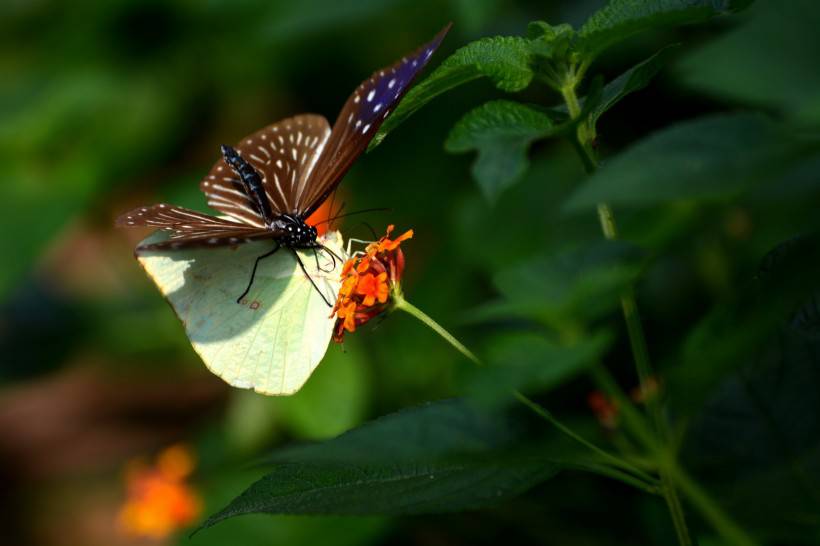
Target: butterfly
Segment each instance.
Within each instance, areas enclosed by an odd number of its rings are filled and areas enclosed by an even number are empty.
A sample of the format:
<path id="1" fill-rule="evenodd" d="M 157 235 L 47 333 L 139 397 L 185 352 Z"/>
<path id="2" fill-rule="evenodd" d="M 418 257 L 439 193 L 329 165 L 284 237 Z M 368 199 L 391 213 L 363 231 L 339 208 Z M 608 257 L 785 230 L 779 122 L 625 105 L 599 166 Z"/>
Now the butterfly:
<path id="1" fill-rule="evenodd" d="M 137 250 L 174 250 L 195 247 L 233 246 L 261 240 L 274 240 L 274 249 L 256 257 L 248 286 L 236 301 L 240 302 L 250 289 L 260 261 L 283 248 L 290 250 L 305 275 L 313 281 L 296 249 L 323 249 L 338 259 L 335 253 L 317 240 L 317 229 L 305 222 L 334 191 L 357 158 L 363 153 L 383 122 L 394 109 L 438 47 L 452 25 L 448 24 L 430 41 L 395 63 L 376 72 L 358 86 L 346 101 L 332 128 L 322 115 L 300 114 L 270 125 L 244 138 L 234 147 L 222 145 L 222 155 L 199 185 L 209 205 L 225 216 L 216 216 L 164 203 L 132 210 L 117 218 L 116 225 L 123 227 L 153 227 L 170 233 L 168 240 L 144 243 Z"/>

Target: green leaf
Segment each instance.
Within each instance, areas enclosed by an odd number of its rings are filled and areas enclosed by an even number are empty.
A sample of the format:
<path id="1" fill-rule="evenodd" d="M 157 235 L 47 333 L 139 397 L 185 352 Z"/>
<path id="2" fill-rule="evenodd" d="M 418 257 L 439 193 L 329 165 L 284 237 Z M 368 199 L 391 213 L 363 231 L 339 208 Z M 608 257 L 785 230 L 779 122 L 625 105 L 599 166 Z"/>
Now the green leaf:
<path id="1" fill-rule="evenodd" d="M 701 22 L 718 15 L 727 14 L 747 6 L 752 0 L 611 0 L 607 5 L 593 14 L 579 30 L 576 47 L 585 57 L 588 62 L 613 45 L 643 31 L 663 26 L 680 25 Z"/>
<path id="2" fill-rule="evenodd" d="M 398 107 L 387 119 L 371 143 L 369 149 L 378 146 L 386 135 L 428 102 L 443 93 L 480 77 L 487 77 L 498 89 L 508 92 L 515 92 L 525 89 L 530 83 L 533 77 L 531 66 L 531 52 L 528 39 L 518 37 L 491 37 L 473 42 L 456 51 L 425 79 L 413 87 L 402 100 Z"/>
<path id="3" fill-rule="evenodd" d="M 746 24 L 689 55 L 680 65 L 680 73 L 686 83 L 698 90 L 729 99 L 776 109 L 783 112 L 799 123 L 820 124 L 820 75 L 816 61 L 820 56 L 820 4 L 814 0 L 791 0 L 787 2 L 758 2 L 748 13 Z"/>
<path id="4" fill-rule="evenodd" d="M 506 418 L 475 407 L 461 400 L 453 399 L 424 404 L 381 417 L 326 442 L 303 445 L 277 450 L 266 459 L 270 462 L 370 462 L 376 463 L 392 461 L 410 462 L 426 457 L 445 457 L 451 454 L 481 453 L 490 450 L 505 449 L 516 443 L 520 438 L 521 431 Z"/>
<path id="5" fill-rule="evenodd" d="M 777 530 L 787 535 L 816 530 L 820 505 L 820 467 L 816 463 L 820 454 L 820 335 L 819 294 L 815 294 L 795 317 L 799 322 L 782 327 L 762 343 L 754 343 L 755 354 L 719 384 L 695 423 L 689 456 L 697 459 L 715 479 L 714 487 L 733 508 L 733 514 L 753 529 Z M 797 544 L 785 537 L 776 543 Z"/>
<path id="6" fill-rule="evenodd" d="M 497 503 L 520 494 L 555 474 L 557 468 L 542 458 L 535 457 L 521 458 L 512 457 L 504 459 L 466 458 L 462 460 L 373 464 L 363 463 L 288 463 L 277 465 L 273 471 L 254 484 L 225 508 L 207 520 L 203 527 L 208 527 L 224 519 L 250 513 L 325 515 L 399 515 L 454 512 L 478 508 Z"/>
<path id="7" fill-rule="evenodd" d="M 528 36 L 531 40 L 531 48 L 534 54 L 549 60 L 560 60 L 565 58 L 570 48 L 575 37 L 575 32 L 571 25 L 567 24 L 562 24 L 554 26 L 542 21 L 533 21 L 528 26 Z"/>
<path id="8" fill-rule="evenodd" d="M 282 451 L 271 457 L 272 471 L 204 523 L 203 528 L 234 516 L 252 513 L 301 514 L 411 514 L 445 512 L 479 508 L 517 495 L 555 474 L 559 468 L 543 455 L 534 455 L 530 449 L 520 447 L 520 439 L 527 439 L 510 420 L 488 414 L 459 401 L 443 401 L 387 416 L 329 441 Z"/>
<path id="9" fill-rule="evenodd" d="M 645 60 L 631 68 L 604 86 L 600 102 L 590 111 L 590 121 L 594 126 L 602 115 L 613 107 L 625 97 L 630 94 L 646 87 L 655 76 L 667 63 L 672 53 L 677 49 L 678 45 L 672 45 L 664 48 Z"/>
<path id="10" fill-rule="evenodd" d="M 723 197 L 747 188 L 767 174 L 782 168 L 787 160 L 798 155 L 805 146 L 782 127 L 760 115 L 743 113 L 728 115 L 713 115 L 673 125 L 643 139 L 607 162 L 574 193 L 565 205 L 566 210 L 579 210 L 591 208 L 602 202 L 619 205 L 643 206 L 683 199 Z"/>
<path id="11" fill-rule="evenodd" d="M 494 277 L 494 284 L 505 299 L 502 303 L 490 304 L 473 312 L 473 318 L 477 320 L 510 317 L 524 317 L 538 320 L 561 327 L 579 320 L 591 320 L 609 312 L 618 305 L 620 292 L 629 283 L 635 280 L 640 270 L 642 258 L 641 252 L 631 244 L 620 241 L 600 241 L 575 249 L 567 249 L 545 256 L 541 256 L 501 271 Z"/>
<path id="12" fill-rule="evenodd" d="M 781 244 L 765 256 L 756 276 L 747 286 L 740 289 L 736 298 L 715 307 L 690 333 L 682 347 L 679 365 L 669 372 L 670 391 L 680 413 L 691 413 L 697 411 L 712 392 L 715 386 L 729 373 L 762 356 L 761 343 L 777 335 L 777 330 L 785 325 L 808 336 L 816 336 L 820 328 L 817 323 L 816 298 L 820 276 L 820 236 L 814 234 L 793 239 Z"/>
<path id="13" fill-rule="evenodd" d="M 691 399 L 694 390 L 696 403 L 706 394 L 706 403 L 698 408 L 685 455 L 712 477 L 712 487 L 742 524 L 760 536 L 765 532 L 772 544 L 811 544 L 816 543 L 820 510 L 820 380 L 820 239 L 815 234 L 791 239 L 780 245 L 765 256 L 752 288 L 741 296 L 732 306 L 710 316 L 687 343 L 683 365 L 672 369 L 673 402 L 680 408 Z"/>
<path id="14" fill-rule="evenodd" d="M 457 153 L 478 150 L 478 156 L 471 172 L 489 201 L 495 201 L 499 194 L 521 177 L 528 167 L 528 160 L 527 156 L 530 144 L 536 140 L 553 134 L 555 128 L 549 116 L 536 108 L 508 100 L 499 100 L 489 102 L 467 113 L 452 129 L 445 143 L 448 152 Z"/>
<path id="15" fill-rule="evenodd" d="M 371 517 L 349 518 L 332 516 L 307 518 L 294 516 L 280 516 L 256 515 L 225 522 L 205 533 L 199 534 L 194 541 L 183 535 L 176 542 L 168 543 L 183 546 L 193 544 L 200 546 L 223 546 L 230 544 L 245 546 L 269 546 L 273 544 L 286 544 L 290 546 L 312 546 L 322 543 L 332 536 L 334 546 L 359 546 L 379 543 L 384 534 L 389 531 L 390 521 L 386 518 Z M 208 478 L 197 482 L 198 491 L 202 497 L 206 510 L 213 510 L 222 506 L 237 494 L 237 484 L 259 476 L 254 470 L 236 468 L 241 465 L 226 464 L 221 467 L 202 469 Z M 257 398 L 263 397 L 251 394 Z"/>
<path id="16" fill-rule="evenodd" d="M 534 392 L 542 392 L 555 387 L 573 378 L 601 356 L 611 343 L 613 337 L 607 332 L 599 332 L 594 335 L 570 344 L 560 344 L 536 333 L 518 333 L 501 335 L 492 339 L 488 356 L 488 365 L 476 371 L 468 385 L 468 393 L 483 403 L 493 404 L 513 400 L 510 396 L 512 391 L 517 390 L 527 393 Z"/>

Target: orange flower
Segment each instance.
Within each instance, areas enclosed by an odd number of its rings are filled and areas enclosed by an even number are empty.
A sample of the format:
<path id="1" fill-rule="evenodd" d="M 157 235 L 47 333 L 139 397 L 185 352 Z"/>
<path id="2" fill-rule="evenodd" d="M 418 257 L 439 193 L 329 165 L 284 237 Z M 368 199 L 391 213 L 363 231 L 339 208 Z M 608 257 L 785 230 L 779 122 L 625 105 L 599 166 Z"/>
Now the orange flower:
<path id="1" fill-rule="evenodd" d="M 618 408 L 616 404 L 605 395 L 599 391 L 593 391 L 588 396 L 587 402 L 602 427 L 608 430 L 614 430 L 618 424 Z"/>
<path id="2" fill-rule="evenodd" d="M 355 321 L 356 303 L 353 301 L 349 301 L 348 303 L 341 306 L 336 312 L 338 317 L 343 320 L 343 328 L 351 332 L 355 331 Z"/>
<path id="3" fill-rule="evenodd" d="M 360 253 L 347 261 L 342 270 L 342 285 L 331 316 L 335 315 L 337 319 L 334 336 L 334 341 L 341 342 L 345 332 L 354 332 L 356 327 L 391 309 L 392 301 L 396 295 L 401 295 L 400 283 L 404 265 L 404 257 L 400 247 L 401 242 L 412 238 L 413 231 L 409 230 L 394 240 L 388 238 L 395 226 L 389 225 L 385 236 L 366 246 L 364 254 Z"/>
<path id="4" fill-rule="evenodd" d="M 382 238 L 378 243 L 378 247 L 379 251 L 392 251 L 398 248 L 402 241 L 413 238 L 414 232 L 412 229 L 407 231 L 392 241 L 388 237 L 394 228 L 394 225 L 389 225 L 387 229 L 387 236 Z"/>
<path id="5" fill-rule="evenodd" d="M 385 303 L 388 297 L 389 289 L 387 281 L 387 272 L 382 272 L 376 276 L 371 273 L 365 274 L 359 277 L 356 289 L 356 294 L 364 296 L 362 303 L 363 306 L 368 307 L 372 306 L 377 299 L 379 303 Z"/>
<path id="6" fill-rule="evenodd" d="M 167 448 L 159 454 L 154 465 L 149 465 L 143 460 L 135 460 L 126 465 L 126 478 L 127 498 L 119 513 L 119 525 L 124 532 L 131 535 L 155 539 L 165 538 L 177 530 L 186 527 L 195 521 L 201 512 L 201 500 L 185 481 L 195 468 L 195 461 L 189 450 L 185 446 L 178 445 Z"/>

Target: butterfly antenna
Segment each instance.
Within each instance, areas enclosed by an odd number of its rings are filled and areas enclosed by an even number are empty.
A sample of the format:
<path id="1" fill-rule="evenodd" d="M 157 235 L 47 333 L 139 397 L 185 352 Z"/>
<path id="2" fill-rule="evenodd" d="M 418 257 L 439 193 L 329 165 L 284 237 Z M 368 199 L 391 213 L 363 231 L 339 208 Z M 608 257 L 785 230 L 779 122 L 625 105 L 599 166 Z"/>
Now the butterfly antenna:
<path id="1" fill-rule="evenodd" d="M 376 241 L 379 239 L 374 229 L 368 222 L 364 221 L 361 224 L 368 228 L 373 236 L 373 240 Z"/>
<path id="2" fill-rule="evenodd" d="M 307 271 L 298 253 L 295 249 L 291 249 L 291 250 L 299 265 L 305 275 L 309 280 L 317 292 L 322 298 L 329 307 L 334 307 L 327 298 L 321 291 L 311 276 Z"/>
<path id="3" fill-rule="evenodd" d="M 257 257 L 254 263 L 249 283 L 243 293 L 237 298 L 236 302 L 240 303 L 244 297 L 248 294 L 254 281 L 255 276 L 259 262 L 263 259 L 268 257 L 272 255 L 276 252 L 281 248 L 278 242 L 275 248 L 269 252 Z"/>
<path id="4" fill-rule="evenodd" d="M 340 205 L 339 209 L 335 212 L 332 217 L 328 219 L 328 222 L 331 223 L 338 219 L 340 217 L 341 217 L 342 212 L 345 208 L 346 204 L 347 203 L 343 201 Z"/>
<path id="5" fill-rule="evenodd" d="M 319 222 L 313 225 L 319 225 L 330 221 L 334 221 L 337 219 L 354 215 L 361 214 L 369 212 L 388 212 L 393 209 L 382 207 L 378 208 L 369 208 L 351 212 L 344 214 L 340 214 L 326 220 Z"/>

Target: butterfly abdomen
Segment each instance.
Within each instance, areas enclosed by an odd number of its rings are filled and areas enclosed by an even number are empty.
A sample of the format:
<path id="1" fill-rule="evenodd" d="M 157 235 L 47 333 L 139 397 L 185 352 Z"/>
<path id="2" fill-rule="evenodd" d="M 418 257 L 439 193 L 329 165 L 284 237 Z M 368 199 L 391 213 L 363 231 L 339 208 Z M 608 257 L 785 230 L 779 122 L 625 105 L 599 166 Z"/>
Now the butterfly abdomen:
<path id="1" fill-rule="evenodd" d="M 274 215 L 271 208 L 269 200 L 265 191 L 261 176 L 251 164 L 240 156 L 238 152 L 231 146 L 222 145 L 221 149 L 223 157 L 226 163 L 237 173 L 246 189 L 246 193 L 251 197 L 264 220 L 267 226 L 271 226 L 274 220 Z"/>

